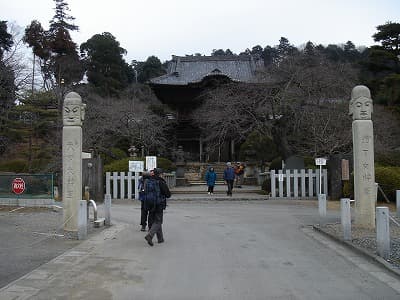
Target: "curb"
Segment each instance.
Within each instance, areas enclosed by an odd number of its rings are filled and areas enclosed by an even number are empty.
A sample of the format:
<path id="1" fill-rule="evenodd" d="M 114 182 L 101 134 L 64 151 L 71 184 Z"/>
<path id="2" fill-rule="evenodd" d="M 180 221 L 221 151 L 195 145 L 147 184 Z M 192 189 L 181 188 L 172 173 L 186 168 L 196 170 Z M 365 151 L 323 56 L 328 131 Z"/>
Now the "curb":
<path id="1" fill-rule="evenodd" d="M 321 233 L 332 240 L 336 242 L 338 242 L 343 245 L 355 252 L 365 257 L 371 261 L 375 263 L 377 263 L 381 265 L 391 272 L 399 277 L 400 277 L 400 269 L 393 267 L 392 265 L 382 258 L 352 243 L 339 238 L 323 230 L 317 225 L 312 225 L 313 230 L 317 231 L 317 232 Z"/>

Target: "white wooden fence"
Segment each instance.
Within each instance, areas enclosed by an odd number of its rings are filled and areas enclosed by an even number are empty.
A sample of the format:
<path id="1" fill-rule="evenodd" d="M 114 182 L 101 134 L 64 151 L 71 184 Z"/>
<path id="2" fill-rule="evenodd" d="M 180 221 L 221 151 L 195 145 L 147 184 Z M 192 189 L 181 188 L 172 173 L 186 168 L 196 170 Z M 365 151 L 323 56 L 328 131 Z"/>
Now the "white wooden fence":
<path id="1" fill-rule="evenodd" d="M 106 194 L 112 195 L 112 199 L 134 199 L 135 193 L 135 179 L 134 172 L 106 172 Z M 176 187 L 176 177 L 174 173 L 168 174 L 164 173 L 163 177 L 166 181 L 169 188 Z"/>
<path id="2" fill-rule="evenodd" d="M 311 169 L 306 170 L 302 169 L 300 170 L 278 170 L 278 173 L 274 170 L 270 170 L 271 188 L 271 199 L 313 199 L 318 197 L 320 186 L 320 169 L 313 170 Z M 328 198 L 327 170 L 323 168 L 322 175 L 321 194 L 325 194 Z"/>

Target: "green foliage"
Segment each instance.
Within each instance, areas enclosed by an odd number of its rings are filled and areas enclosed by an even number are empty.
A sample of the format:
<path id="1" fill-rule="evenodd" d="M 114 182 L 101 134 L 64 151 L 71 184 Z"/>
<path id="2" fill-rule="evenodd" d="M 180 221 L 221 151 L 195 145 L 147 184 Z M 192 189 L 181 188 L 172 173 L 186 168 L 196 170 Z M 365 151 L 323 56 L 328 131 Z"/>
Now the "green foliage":
<path id="1" fill-rule="evenodd" d="M 271 163 L 269 167 L 270 170 L 281 170 L 282 168 L 282 157 L 278 157 L 274 158 L 271 162 Z"/>
<path id="2" fill-rule="evenodd" d="M 55 14 L 50 22 L 50 27 L 48 31 L 44 30 L 38 21 L 34 21 L 26 28 L 23 40 L 32 48 L 34 54 L 42 59 L 41 69 L 45 76 L 46 80 L 53 77 L 58 84 L 68 84 L 77 83 L 83 79 L 84 69 L 76 49 L 77 45 L 73 42 L 69 31 L 77 31 L 79 27 L 71 23 L 75 18 L 68 14 L 69 9 L 67 3 L 63 0 L 54 0 L 56 5 L 55 10 Z"/>
<path id="3" fill-rule="evenodd" d="M 125 48 L 120 47 L 120 44 L 111 33 L 105 31 L 104 33 L 95 35 L 80 46 L 81 53 L 84 58 L 87 70 L 88 82 L 92 84 L 102 95 L 112 95 L 119 96 L 119 93 L 133 81 L 134 76 L 133 69 L 124 61 L 123 56 L 126 52 Z"/>
<path id="4" fill-rule="evenodd" d="M 315 159 L 313 157 L 309 156 L 305 156 L 304 158 L 303 156 L 305 168 L 308 169 L 315 169 L 318 167 L 315 164 Z"/>
<path id="5" fill-rule="evenodd" d="M 375 156 L 375 163 L 376 165 L 385 166 L 391 166 L 400 167 L 400 151 L 390 151 L 392 152 L 380 153 L 376 153 Z"/>
<path id="6" fill-rule="evenodd" d="M 265 161 L 270 161 L 278 155 L 277 148 L 273 142 L 268 136 L 259 134 L 258 132 L 252 132 L 247 138 L 245 142 L 241 145 L 239 155 L 241 160 L 245 160 L 246 158 Z"/>
<path id="7" fill-rule="evenodd" d="M 162 75 L 166 73 L 166 72 L 163 67 L 161 61 L 155 56 L 149 56 L 145 62 L 141 62 L 136 64 L 135 70 L 137 71 L 138 75 L 138 80 L 140 83 L 144 83 L 151 79 Z"/>
<path id="8" fill-rule="evenodd" d="M 108 165 L 114 162 L 122 159 L 127 158 L 127 156 L 126 152 L 119 148 L 112 148 L 110 149 L 111 155 L 102 154 L 101 156 L 102 156 L 104 163 L 104 165 Z"/>
<path id="9" fill-rule="evenodd" d="M 377 182 L 391 202 L 396 202 L 396 190 L 400 189 L 400 167 L 384 167 L 377 166 L 375 169 L 375 181 Z M 378 192 L 378 200 L 384 200 L 383 196 Z"/>
<path id="10" fill-rule="evenodd" d="M 386 24 L 382 25 L 378 25 L 377 28 L 378 32 L 373 35 L 374 41 L 379 42 L 381 42 L 382 46 L 385 50 L 392 51 L 395 55 L 399 55 L 400 53 L 400 23 L 387 22 Z"/>
<path id="11" fill-rule="evenodd" d="M 382 80 L 378 91 L 376 96 L 376 100 L 380 103 L 383 103 L 389 105 L 400 105 L 400 74 L 392 74 L 388 76 L 387 76 Z"/>
<path id="12" fill-rule="evenodd" d="M 7 32 L 7 21 L 0 21 L 0 60 L 2 57 L 3 51 L 8 51 L 12 47 L 13 43 L 12 35 L 11 34 Z"/>
<path id="13" fill-rule="evenodd" d="M 158 168 L 160 168 L 165 172 L 170 172 L 174 170 L 175 169 L 175 165 L 168 159 L 160 157 L 158 157 L 157 160 L 157 164 Z"/>
<path id="14" fill-rule="evenodd" d="M 127 157 L 119 160 L 116 160 L 104 166 L 104 171 L 107 172 L 128 172 L 129 168 L 129 160 L 134 160 L 145 161 L 145 158 L 138 157 L 138 158 Z M 165 158 L 158 157 L 157 160 L 157 167 L 162 169 L 165 172 L 170 172 L 174 170 L 174 166 L 172 162 L 169 160 Z"/>
<path id="15" fill-rule="evenodd" d="M 11 160 L 0 163 L 0 171 L 7 172 L 23 173 L 28 171 L 28 163 L 26 160 L 18 159 L 14 159 L 16 160 Z"/>
<path id="16" fill-rule="evenodd" d="M 127 158 L 129 157 L 118 160 L 115 160 L 108 164 L 105 164 L 104 167 L 104 171 L 107 172 L 127 172 L 129 169 L 129 160 L 132 160 L 132 158 Z M 135 158 L 135 160 L 142 160 L 144 159 Z"/>
<path id="17" fill-rule="evenodd" d="M 271 191 L 271 181 L 268 177 L 267 179 L 263 181 L 261 189 L 267 193 L 270 193 Z"/>

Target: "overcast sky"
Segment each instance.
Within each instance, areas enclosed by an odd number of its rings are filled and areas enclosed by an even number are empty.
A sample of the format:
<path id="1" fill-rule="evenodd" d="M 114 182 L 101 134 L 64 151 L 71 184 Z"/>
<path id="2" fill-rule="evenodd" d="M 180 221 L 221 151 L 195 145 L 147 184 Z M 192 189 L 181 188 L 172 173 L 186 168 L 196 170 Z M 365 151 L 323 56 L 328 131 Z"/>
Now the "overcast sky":
<path id="1" fill-rule="evenodd" d="M 388 21 L 400 22 L 400 0 L 235 0 L 69 0 L 65 0 L 69 5 L 70 15 L 76 18 L 74 23 L 79 26 L 79 32 L 72 35 L 75 42 L 79 45 L 97 33 L 110 32 L 128 52 L 125 59 L 129 64 L 133 60 L 145 61 L 148 56 L 155 55 L 162 61 L 169 60 L 172 55 L 183 55 L 198 53 L 209 55 L 213 49 L 230 49 L 236 54 L 256 45 L 273 46 L 278 44 L 280 37 L 285 36 L 294 46 L 299 46 L 310 40 L 315 44 L 341 44 L 350 40 L 357 46 L 372 46 L 374 42 L 371 36 L 376 32 L 376 26 L 384 24 Z M 49 21 L 54 15 L 55 2 L 51 0 L 0 0 L 0 19 L 16 23 L 24 28 L 34 19 L 39 20 L 44 28 L 48 29 Z"/>

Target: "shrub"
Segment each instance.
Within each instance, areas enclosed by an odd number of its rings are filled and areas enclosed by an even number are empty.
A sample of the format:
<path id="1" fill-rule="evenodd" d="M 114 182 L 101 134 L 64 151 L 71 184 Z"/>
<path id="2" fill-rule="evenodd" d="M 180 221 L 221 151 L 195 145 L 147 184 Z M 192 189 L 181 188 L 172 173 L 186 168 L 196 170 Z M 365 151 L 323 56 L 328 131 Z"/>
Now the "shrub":
<path id="1" fill-rule="evenodd" d="M 276 157 L 278 158 L 273 159 L 269 167 L 270 170 L 281 170 L 282 168 L 282 158 L 280 157 Z"/>
<path id="2" fill-rule="evenodd" d="M 28 170 L 28 162 L 24 160 L 20 159 L 14 159 L 16 160 L 12 160 L 0 163 L 0 171 L 9 172 L 21 173 L 29 171 Z"/>
<path id="3" fill-rule="evenodd" d="M 390 151 L 392 152 L 383 153 L 379 153 L 375 155 L 375 161 L 376 165 L 385 166 L 395 166 L 400 167 L 400 151 Z"/>
<path id="4" fill-rule="evenodd" d="M 271 181 L 268 177 L 267 179 L 263 181 L 262 186 L 262 190 L 266 192 L 267 194 L 271 192 Z"/>
<path id="5" fill-rule="evenodd" d="M 145 161 L 145 158 L 136 158 L 129 157 L 114 161 L 104 166 L 104 171 L 107 172 L 128 172 L 129 168 L 129 160 L 138 160 Z M 165 172 L 169 172 L 174 170 L 174 166 L 172 162 L 166 158 L 162 158 L 158 157 L 157 160 L 157 164 L 158 168 L 160 168 Z"/>
<path id="6" fill-rule="evenodd" d="M 395 202 L 396 200 L 396 190 L 400 188 L 400 167 L 386 167 L 376 166 L 375 169 L 375 180 L 379 185 L 382 189 L 387 197 L 388 197 L 390 201 Z M 383 196 L 378 192 L 378 200 L 383 200 Z"/>
<path id="7" fill-rule="evenodd" d="M 109 156 L 110 155 L 103 154 L 101 155 L 104 160 L 104 164 L 106 165 L 110 164 L 115 161 L 118 161 L 122 159 L 127 158 L 127 154 L 121 149 L 117 148 L 111 148 L 110 150 L 112 154 L 113 157 Z"/>

